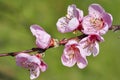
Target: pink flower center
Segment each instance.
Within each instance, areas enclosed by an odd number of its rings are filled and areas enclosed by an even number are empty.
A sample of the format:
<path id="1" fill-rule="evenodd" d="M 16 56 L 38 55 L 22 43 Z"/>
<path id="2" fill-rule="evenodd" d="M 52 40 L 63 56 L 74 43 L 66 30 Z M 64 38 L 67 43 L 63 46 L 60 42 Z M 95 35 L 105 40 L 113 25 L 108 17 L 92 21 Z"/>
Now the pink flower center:
<path id="1" fill-rule="evenodd" d="M 72 50 L 69 51 L 69 55 L 68 55 L 70 60 L 73 59 L 74 55 L 74 51 Z"/>
<path id="2" fill-rule="evenodd" d="M 77 47 L 76 49 L 76 45 L 75 44 L 71 45 L 71 46 L 69 50 L 69 56 L 68 54 L 69 58 L 69 59 L 73 59 L 75 56 L 75 52 L 79 51 Z"/>
<path id="3" fill-rule="evenodd" d="M 97 18 L 92 18 L 91 17 L 90 22 L 95 29 L 98 30 L 102 29 L 104 24 L 103 19 L 102 21 L 102 17 L 101 19 Z"/>

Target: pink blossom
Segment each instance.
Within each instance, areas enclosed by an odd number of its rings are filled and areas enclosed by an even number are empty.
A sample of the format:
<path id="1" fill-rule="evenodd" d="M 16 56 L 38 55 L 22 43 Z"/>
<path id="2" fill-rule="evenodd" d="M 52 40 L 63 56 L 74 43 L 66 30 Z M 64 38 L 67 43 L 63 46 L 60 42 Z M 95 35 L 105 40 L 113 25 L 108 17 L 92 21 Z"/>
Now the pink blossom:
<path id="1" fill-rule="evenodd" d="M 42 60 L 37 57 L 38 56 L 32 55 L 32 56 L 26 53 L 20 53 L 14 57 L 16 57 L 16 63 L 17 65 L 27 69 L 29 69 L 30 73 L 30 78 L 31 80 L 37 78 L 39 76 L 40 72 L 41 69 L 42 72 L 46 71 L 47 67 L 47 66 Z"/>
<path id="2" fill-rule="evenodd" d="M 64 66 L 71 67 L 74 65 L 75 65 L 76 62 L 77 64 L 77 66 L 81 69 L 85 68 L 86 67 L 88 63 L 85 55 L 83 55 L 85 54 L 81 52 L 80 47 L 78 44 L 78 42 L 74 40 L 69 40 L 67 44 L 65 46 L 65 50 L 64 48 L 63 54 L 61 58 L 61 60 Z"/>
<path id="3" fill-rule="evenodd" d="M 37 25 L 33 25 L 29 27 L 31 28 L 30 29 L 32 33 L 36 38 L 36 44 L 38 47 L 43 49 L 48 48 L 51 40 L 51 36 L 46 32 L 45 31 L 43 28 Z"/>
<path id="4" fill-rule="evenodd" d="M 83 29 L 83 33 L 88 34 L 97 34 L 95 33 L 102 35 L 106 33 L 111 26 L 112 24 L 112 19 L 113 21 L 111 14 L 110 14 L 106 12 L 105 11 L 99 4 L 92 4 L 90 5 L 88 11 L 89 9 L 89 15 L 88 15 L 84 17 L 82 22 L 82 26 L 84 30 Z"/>
<path id="5" fill-rule="evenodd" d="M 99 36 L 101 35 L 94 34 L 92 34 L 82 39 L 79 43 L 83 50 L 86 55 L 86 56 L 90 56 L 91 54 L 92 52 L 93 54 L 93 56 L 97 56 L 99 52 L 99 46 L 98 42 L 100 42 L 104 41 L 103 37 Z"/>
<path id="6" fill-rule="evenodd" d="M 56 23 L 58 31 L 60 31 L 62 33 L 71 32 L 78 28 L 80 25 L 80 23 L 83 17 L 83 11 L 77 8 L 76 9 L 76 5 L 70 5 L 69 7 L 68 5 L 67 14 L 65 17 L 60 17 L 62 18 L 58 19 L 57 23 Z"/>

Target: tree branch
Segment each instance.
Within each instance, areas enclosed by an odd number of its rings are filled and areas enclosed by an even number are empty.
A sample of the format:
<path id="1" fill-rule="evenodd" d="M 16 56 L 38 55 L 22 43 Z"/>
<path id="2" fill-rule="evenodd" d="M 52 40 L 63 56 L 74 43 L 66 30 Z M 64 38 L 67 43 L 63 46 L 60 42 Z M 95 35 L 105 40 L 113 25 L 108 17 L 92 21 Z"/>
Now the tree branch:
<path id="1" fill-rule="evenodd" d="M 56 45 L 52 45 L 54 44 L 52 43 L 51 42 L 49 48 L 44 49 L 38 48 L 34 48 L 27 50 L 17 52 L 3 53 L 0 54 L 0 57 L 9 56 L 13 56 L 13 57 L 20 53 L 27 53 L 36 52 L 41 54 L 47 50 L 47 49 L 52 48 Z M 58 45 L 60 46 L 61 45 L 65 45 L 68 41 L 72 39 L 79 40 L 87 36 L 88 35 L 83 34 L 81 35 L 76 37 L 70 38 L 69 39 L 65 38 L 59 41 Z"/>
<path id="2" fill-rule="evenodd" d="M 5 53 L 1 53 L 0 56 L 0 57 L 9 56 L 15 56 L 20 53 L 29 53 L 34 52 L 38 51 L 36 52 L 41 53 L 45 52 L 46 49 L 37 48 L 33 48 L 31 49 L 22 51 L 16 52 Z"/>
<path id="3" fill-rule="evenodd" d="M 41 54 L 47 50 L 48 49 L 54 47 L 53 43 L 51 43 L 49 48 L 45 49 L 38 48 L 34 48 L 27 50 L 17 52 L 3 53 L 0 54 L 0 57 L 9 56 L 15 56 L 20 53 L 29 53 L 34 52 L 41 53 Z M 68 38 L 70 39 L 65 38 L 60 40 L 58 44 L 60 45 L 58 46 L 62 45 L 65 45 L 69 40 L 73 39 L 77 40 L 81 40 L 83 38 L 87 36 L 88 35 L 83 34 L 81 35 L 76 37 Z M 112 30 L 114 32 L 120 30 L 120 25 L 114 25 L 110 27 L 109 30 Z"/>
<path id="4" fill-rule="evenodd" d="M 120 25 L 112 25 L 109 29 L 109 30 L 113 30 L 113 32 L 120 30 Z"/>

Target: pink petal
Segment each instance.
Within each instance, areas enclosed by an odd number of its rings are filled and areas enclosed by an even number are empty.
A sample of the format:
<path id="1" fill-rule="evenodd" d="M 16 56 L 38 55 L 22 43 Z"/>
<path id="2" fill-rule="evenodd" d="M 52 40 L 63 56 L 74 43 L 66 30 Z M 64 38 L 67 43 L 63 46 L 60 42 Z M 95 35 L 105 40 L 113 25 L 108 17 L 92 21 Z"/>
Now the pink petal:
<path id="1" fill-rule="evenodd" d="M 60 17 L 62 18 L 58 19 L 57 23 L 56 23 L 58 31 L 62 33 L 68 32 L 68 30 L 66 29 L 68 22 L 66 18 L 67 17 Z"/>
<path id="2" fill-rule="evenodd" d="M 49 42 L 50 44 L 51 37 L 48 33 L 44 31 L 45 30 L 41 28 L 41 27 L 37 25 L 33 25 L 30 27 L 31 31 L 36 38 L 36 45 L 40 48 L 44 49 L 49 47 Z"/>
<path id="3" fill-rule="evenodd" d="M 40 74 L 40 70 L 38 66 L 35 70 L 30 70 L 30 78 L 31 80 L 36 79 Z"/>
<path id="4" fill-rule="evenodd" d="M 88 64 L 88 62 L 85 56 L 79 55 L 77 57 L 77 66 L 81 69 L 85 68 Z"/>
<path id="5" fill-rule="evenodd" d="M 73 4 L 69 6 L 68 5 L 67 13 L 67 17 L 70 18 L 72 17 L 70 16 L 76 17 L 80 22 L 82 20 L 83 16 L 83 11 L 75 7 L 77 6 Z"/>
<path id="6" fill-rule="evenodd" d="M 99 53 L 99 46 L 98 42 L 95 42 L 95 44 L 92 51 L 94 57 L 98 55 Z"/>
<path id="7" fill-rule="evenodd" d="M 43 61 L 41 61 L 40 68 L 42 72 L 46 71 L 47 67 L 47 64 Z"/>
<path id="8" fill-rule="evenodd" d="M 79 22 L 77 18 L 72 18 L 69 22 L 67 27 L 70 32 L 74 30 L 79 26 Z"/>
<path id="9" fill-rule="evenodd" d="M 20 53 L 15 56 L 17 58 L 15 59 L 23 58 L 21 57 L 29 58 L 31 56 L 29 54 L 25 53 Z"/>
<path id="10" fill-rule="evenodd" d="M 79 21 L 83 21 L 82 20 L 84 16 L 83 11 L 77 8 L 76 16 Z"/>
<path id="11" fill-rule="evenodd" d="M 90 56 L 91 54 L 91 52 L 88 48 L 90 47 L 86 45 L 88 44 L 87 41 L 88 37 L 86 37 L 84 38 L 79 42 L 80 48 L 81 53 L 82 53 L 86 56 Z"/>
<path id="12" fill-rule="evenodd" d="M 31 31 L 34 36 L 37 36 L 39 33 L 39 31 L 44 31 L 44 29 L 38 25 L 31 25 L 30 28 Z"/>
<path id="13" fill-rule="evenodd" d="M 24 63 L 22 62 L 26 62 L 30 56 L 30 55 L 25 53 L 21 53 L 15 56 L 16 60 L 16 63 L 17 65 L 25 68 L 27 66 L 22 64 Z"/>
<path id="14" fill-rule="evenodd" d="M 94 35 L 98 38 L 95 39 L 97 40 L 95 41 L 102 42 L 104 41 L 104 38 L 98 34 L 91 34 Z"/>
<path id="15" fill-rule="evenodd" d="M 108 32 L 109 28 L 108 24 L 104 23 L 104 27 L 99 31 L 99 34 L 102 35 Z"/>
<path id="16" fill-rule="evenodd" d="M 51 38 L 49 34 L 48 36 L 47 34 L 43 32 L 44 33 L 40 33 L 42 34 L 36 39 L 36 45 L 40 48 L 44 49 L 49 47 L 50 42 Z"/>
<path id="17" fill-rule="evenodd" d="M 28 60 L 30 63 L 34 63 L 38 65 L 41 63 L 40 59 L 34 55 L 29 57 L 28 56 Z"/>
<path id="18" fill-rule="evenodd" d="M 92 4 L 90 5 L 88 11 L 89 9 L 89 14 L 97 18 L 101 16 L 100 14 L 104 13 L 106 11 L 98 4 Z"/>
<path id="19" fill-rule="evenodd" d="M 77 12 L 75 12 L 76 10 L 76 5 L 72 4 L 74 5 L 69 5 L 67 9 L 67 14 L 68 16 L 66 17 L 70 18 L 70 17 L 75 15 L 73 14 Z"/>
<path id="20" fill-rule="evenodd" d="M 81 69 L 85 68 L 88 64 L 88 62 L 81 59 L 81 62 L 79 62 L 78 61 L 77 66 Z"/>
<path id="21" fill-rule="evenodd" d="M 112 24 L 113 19 L 111 14 L 107 13 L 103 13 L 102 15 L 104 20 L 107 24 L 109 28 L 113 25 Z"/>
<path id="22" fill-rule="evenodd" d="M 63 54 L 61 58 L 62 63 L 64 66 L 71 67 L 75 65 L 76 61 L 75 59 L 71 59 L 67 58 L 65 54 Z"/>
<path id="23" fill-rule="evenodd" d="M 74 45 L 78 45 L 78 42 L 75 40 L 69 40 L 65 45 L 65 47 L 68 47 L 74 44 Z"/>
<path id="24" fill-rule="evenodd" d="M 34 66 L 34 67 L 39 65 L 41 62 L 39 58 L 33 55 L 33 56 L 30 55 L 26 53 L 19 53 L 19 54 L 14 57 L 16 57 L 16 61 L 17 65 L 25 68 L 30 68 L 28 65 L 30 64 Z"/>
<path id="25" fill-rule="evenodd" d="M 77 28 L 79 24 L 79 21 L 75 18 L 71 18 L 73 19 L 69 20 L 65 17 L 61 17 L 63 18 L 58 19 L 57 23 L 56 23 L 58 31 L 62 33 L 71 32 Z"/>
<path id="26" fill-rule="evenodd" d="M 88 15 L 84 17 L 82 23 L 83 28 L 82 32 L 85 34 L 94 34 L 99 33 L 97 31 L 91 23 L 90 21 L 92 17 L 93 18 L 91 15 Z"/>

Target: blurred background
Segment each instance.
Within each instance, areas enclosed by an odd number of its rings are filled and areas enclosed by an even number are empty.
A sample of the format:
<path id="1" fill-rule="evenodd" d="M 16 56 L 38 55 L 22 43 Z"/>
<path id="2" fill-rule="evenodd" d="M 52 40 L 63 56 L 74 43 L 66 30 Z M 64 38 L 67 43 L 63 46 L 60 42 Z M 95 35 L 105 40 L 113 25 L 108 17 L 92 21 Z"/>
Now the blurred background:
<path id="1" fill-rule="evenodd" d="M 37 24 L 41 26 L 50 34 L 55 38 L 60 39 L 67 37 L 76 36 L 71 33 L 62 34 L 58 32 L 56 27 L 56 23 L 58 19 L 59 18 L 67 14 L 66 13 L 66 12 L 68 5 L 75 4 L 76 4 L 78 8 L 82 9 L 84 11 L 84 15 L 87 15 L 88 11 L 88 6 L 93 3 L 97 3 L 101 5 L 106 11 L 112 14 L 114 21 L 113 20 L 113 25 L 115 25 L 120 24 L 120 10 L 119 8 L 120 4 L 120 0 L 0 0 L 0 53 L 4 53 L 8 52 L 19 51 L 30 49 L 35 46 L 35 38 L 30 31 L 30 25 L 35 24 Z M 119 80 L 120 78 L 120 40 L 119 35 L 120 37 L 120 31 L 116 32 L 109 31 L 104 37 L 105 41 L 102 43 L 100 43 L 100 54 L 96 57 L 92 57 L 94 56 L 87 57 L 89 63 L 87 67 L 86 68 L 82 70 L 75 66 L 71 68 L 70 68 L 63 66 L 60 59 L 63 51 L 62 51 L 64 47 L 62 46 L 58 48 L 46 50 L 46 54 L 44 59 L 47 64 L 48 64 L 48 68 L 46 72 L 40 74 L 39 78 L 35 79 L 38 80 Z M 0 80 L 29 80 L 29 71 L 20 67 L 16 66 L 15 60 L 14 57 L 0 57 Z"/>

